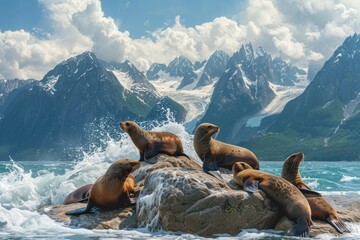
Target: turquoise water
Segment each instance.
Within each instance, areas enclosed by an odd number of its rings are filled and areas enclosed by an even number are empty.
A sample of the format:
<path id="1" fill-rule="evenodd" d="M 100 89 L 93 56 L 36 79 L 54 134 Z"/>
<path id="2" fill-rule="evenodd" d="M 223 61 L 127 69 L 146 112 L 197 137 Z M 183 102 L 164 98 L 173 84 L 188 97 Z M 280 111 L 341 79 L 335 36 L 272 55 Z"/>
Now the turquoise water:
<path id="1" fill-rule="evenodd" d="M 302 174 L 302 177 L 309 186 L 318 191 L 356 192 L 360 192 L 360 162 L 308 162 L 304 161 L 300 166 L 300 170 Z M 72 162 L 49 162 L 27 161 L 17 161 L 15 164 L 19 166 L 26 172 L 30 173 L 33 178 L 46 174 L 50 172 L 56 175 L 62 175 L 73 167 L 74 163 Z M 283 162 L 261 162 L 261 170 L 277 175 L 281 175 L 282 167 Z M 13 171 L 13 163 L 9 161 L 0 161 L 0 176 L 8 174 Z"/>
<path id="2" fill-rule="evenodd" d="M 93 182 L 106 171 L 108 167 L 114 160 L 122 158 L 138 159 L 138 152 L 128 137 L 123 136 L 121 141 L 109 140 L 107 148 L 103 151 L 84 156 L 82 160 L 77 162 L 25 162 L 18 159 L 14 161 L 0 162 L 0 239 L 30 239 L 34 238 L 53 239 L 176 239 L 205 239 L 195 235 L 164 232 L 150 232 L 146 229 L 128 230 L 90 230 L 78 228 L 70 228 L 54 221 L 36 210 L 43 206 L 57 204 L 61 204 L 66 195 L 80 186 Z M 300 168 L 303 179 L 309 186 L 325 195 L 342 195 L 347 201 L 360 198 L 360 162 L 307 162 L 306 157 Z M 182 125 L 171 123 L 153 129 L 157 131 L 168 131 L 177 134 L 183 141 L 185 152 L 191 156 L 196 157 L 192 146 L 193 136 L 187 133 Z M 254 230 L 245 230 L 235 237 L 220 234 L 216 239 L 284 239 L 284 236 L 278 235 L 271 232 L 261 232 Z M 261 162 L 261 170 L 277 175 L 281 175 L 282 162 Z M 336 239 L 360 239 L 360 223 L 354 223 L 347 225 L 353 232 Z M 321 239 L 332 239 L 334 236 L 324 235 Z M 289 236 L 285 239 L 294 239 Z"/>

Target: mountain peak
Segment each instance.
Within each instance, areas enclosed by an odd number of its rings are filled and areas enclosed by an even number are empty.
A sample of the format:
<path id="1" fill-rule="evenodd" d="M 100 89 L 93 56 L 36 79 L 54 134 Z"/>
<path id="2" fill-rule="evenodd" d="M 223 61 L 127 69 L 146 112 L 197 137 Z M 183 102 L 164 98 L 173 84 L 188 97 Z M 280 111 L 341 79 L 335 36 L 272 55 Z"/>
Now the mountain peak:
<path id="1" fill-rule="evenodd" d="M 240 50 L 240 54 L 244 56 L 247 60 L 251 60 L 254 56 L 253 47 L 251 43 L 246 43 L 246 44 L 241 46 Z"/>
<path id="2" fill-rule="evenodd" d="M 93 61 L 97 61 L 97 57 L 96 56 L 93 52 L 87 51 L 84 52 L 68 59 L 62 62 L 63 64 L 65 63 L 69 63 L 74 62 L 79 63 L 83 61 L 88 62 Z"/>
<path id="3" fill-rule="evenodd" d="M 193 71 L 193 65 L 191 61 L 187 58 L 182 56 L 178 56 L 180 57 L 177 57 L 169 63 L 167 67 L 166 72 L 170 74 L 171 77 L 185 76 L 183 75 L 187 73 Z"/>
<path id="4" fill-rule="evenodd" d="M 256 51 L 256 56 L 259 57 L 265 56 L 268 55 L 268 54 L 263 47 L 262 48 L 261 46 L 257 48 Z"/>
<path id="5" fill-rule="evenodd" d="M 327 62 L 332 63 L 338 64 L 341 62 L 349 61 L 349 60 L 354 58 L 358 56 L 360 51 L 360 35 L 359 35 L 355 33 L 354 35 L 348 37 L 344 40 L 343 44 L 336 49 L 332 56 Z"/>
<path id="6" fill-rule="evenodd" d="M 188 66 L 192 65 L 192 62 L 187 58 L 183 56 L 179 56 L 177 57 L 169 63 L 168 67 L 179 66 Z"/>

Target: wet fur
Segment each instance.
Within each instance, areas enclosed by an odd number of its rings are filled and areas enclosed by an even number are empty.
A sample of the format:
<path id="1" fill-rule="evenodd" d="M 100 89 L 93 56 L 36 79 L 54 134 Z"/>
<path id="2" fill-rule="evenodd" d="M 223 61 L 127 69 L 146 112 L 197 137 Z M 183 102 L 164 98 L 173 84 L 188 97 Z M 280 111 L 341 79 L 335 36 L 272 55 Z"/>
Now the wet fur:
<path id="1" fill-rule="evenodd" d="M 208 163 L 215 166 L 215 170 L 219 167 L 226 168 L 230 170 L 232 169 L 233 164 L 240 161 L 248 163 L 251 167 L 255 169 L 259 169 L 259 162 L 257 158 L 254 153 L 247 149 L 237 146 L 224 143 L 216 140 L 211 137 L 219 131 L 219 127 L 209 123 L 204 123 L 199 125 L 195 133 L 194 138 L 194 147 L 197 154 L 201 161 Z"/>
<path id="2" fill-rule="evenodd" d="M 312 225 L 311 218 L 311 210 L 308 202 L 302 193 L 293 185 L 289 182 L 285 180 L 280 177 L 249 168 L 249 167 L 241 163 L 236 163 L 233 168 L 234 174 L 233 181 L 241 187 L 245 187 L 243 185 L 249 183 L 249 181 L 258 182 L 258 187 L 266 193 L 272 199 L 280 205 L 287 217 L 296 223 L 295 230 L 295 235 L 300 236 L 308 236 L 309 234 L 310 226 Z"/>
<path id="3" fill-rule="evenodd" d="M 179 137 L 174 134 L 167 132 L 158 132 L 148 131 L 141 128 L 134 122 L 130 121 L 120 122 L 120 128 L 126 132 L 130 137 L 135 145 L 139 149 L 140 157 L 139 161 L 143 161 L 150 158 L 154 157 L 160 153 L 169 155 L 170 156 L 184 156 L 190 159 L 190 157 L 184 153 L 182 142 Z"/>
<path id="4" fill-rule="evenodd" d="M 300 164 L 304 158 L 304 153 L 297 153 L 289 156 L 285 161 L 283 165 L 282 173 L 282 177 L 290 182 L 298 188 L 299 188 L 308 201 L 311 208 L 312 215 L 312 219 L 319 220 L 327 222 L 331 225 L 340 233 L 346 232 L 350 232 L 348 229 L 339 217 L 337 212 L 325 198 L 319 194 L 315 192 L 303 182 L 299 169 Z"/>
<path id="5" fill-rule="evenodd" d="M 98 179 L 91 188 L 89 197 L 86 208 L 79 211 L 76 210 L 65 213 L 68 215 L 77 215 L 90 212 L 94 207 L 98 208 L 102 210 L 109 210 L 124 207 L 130 206 L 132 203 L 130 196 L 130 194 L 134 192 L 135 184 L 135 178 L 130 174 L 141 166 L 140 162 L 134 160 L 122 159 L 114 162 L 108 169 L 103 176 Z"/>
<path id="6" fill-rule="evenodd" d="M 94 184 L 89 184 L 81 187 L 70 193 L 65 199 L 63 203 L 63 204 L 67 205 L 69 204 L 83 202 L 87 202 L 90 194 L 90 190 L 93 185 Z"/>

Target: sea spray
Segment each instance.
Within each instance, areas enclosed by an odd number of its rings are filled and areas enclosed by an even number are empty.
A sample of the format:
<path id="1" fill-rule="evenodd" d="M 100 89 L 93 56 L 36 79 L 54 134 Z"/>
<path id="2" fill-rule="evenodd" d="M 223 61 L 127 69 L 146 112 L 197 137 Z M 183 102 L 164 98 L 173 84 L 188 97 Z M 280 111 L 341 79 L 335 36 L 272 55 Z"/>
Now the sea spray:
<path id="1" fill-rule="evenodd" d="M 70 192 L 83 185 L 93 182 L 104 173 L 113 161 L 122 158 L 139 159 L 138 151 L 127 134 L 121 133 L 121 139 L 106 138 L 106 148 L 97 150 L 91 153 L 83 153 L 82 160 L 67 164 L 54 162 L 41 165 L 37 163 L 22 162 L 19 160 L 0 163 L 2 166 L 6 165 L 6 169 L 0 174 L 0 237 L 11 238 L 33 237 L 54 238 L 97 238 L 101 237 L 110 238 L 124 237 L 130 239 L 178 239 L 203 239 L 195 235 L 187 234 L 176 234 L 161 232 L 150 233 L 145 229 L 131 231 L 127 230 L 105 231 L 67 228 L 36 211 L 38 208 L 48 205 L 61 204 L 65 196 Z M 314 188 L 325 196 L 340 195 L 342 201 L 352 201 L 360 195 L 360 188 L 359 181 L 355 178 L 360 178 L 360 164 L 345 162 L 341 164 L 318 162 L 305 162 L 301 165 L 301 172 L 306 182 L 314 182 Z M 182 139 L 185 153 L 199 161 L 193 149 L 193 136 L 185 131 L 183 125 L 169 121 L 164 123 L 154 122 L 139 123 L 146 129 L 156 131 L 168 131 L 177 135 Z M 281 171 L 282 162 L 261 162 L 262 170 L 279 175 Z M 248 233 L 239 234 L 242 238 L 262 238 L 281 239 L 282 237 L 261 233 Z M 345 235 L 343 239 L 356 239 L 360 237 L 358 224 L 354 222 L 351 234 Z M 149 207 L 155 202 L 156 194 L 163 197 L 161 187 L 161 178 L 159 178 L 158 192 L 147 199 Z M 157 212 L 153 211 L 154 222 L 149 221 L 148 227 L 157 225 L 159 220 L 156 216 Z M 235 239 L 237 237 L 221 236 L 216 239 Z"/>

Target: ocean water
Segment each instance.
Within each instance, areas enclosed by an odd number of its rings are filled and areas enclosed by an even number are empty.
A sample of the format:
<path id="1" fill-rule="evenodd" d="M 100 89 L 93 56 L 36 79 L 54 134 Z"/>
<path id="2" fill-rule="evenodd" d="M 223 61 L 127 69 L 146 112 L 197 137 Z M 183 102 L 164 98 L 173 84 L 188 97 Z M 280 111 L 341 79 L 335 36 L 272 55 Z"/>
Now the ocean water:
<path id="1" fill-rule="evenodd" d="M 138 159 L 138 152 L 128 137 L 124 134 L 119 142 L 109 138 L 106 150 L 85 154 L 82 160 L 77 162 L 25 162 L 20 159 L 14 159 L 4 162 L 0 162 L 0 239 L 30 239 L 34 238 L 53 239 L 176 239 L 205 239 L 196 235 L 167 232 L 163 231 L 151 232 L 146 229 L 126 230 L 90 230 L 78 228 L 70 228 L 52 220 L 45 215 L 40 214 L 37 210 L 44 205 L 61 204 L 66 195 L 80 186 L 93 182 L 106 171 L 107 167 L 115 160 L 123 158 Z M 356 162 L 309 162 L 305 160 L 301 166 L 302 177 L 309 186 L 325 195 L 342 195 L 348 201 L 360 198 L 360 164 Z M 168 131 L 176 134 L 182 138 L 185 150 L 190 156 L 196 157 L 192 144 L 193 136 L 187 133 L 182 125 L 166 121 L 162 126 L 154 126 L 151 130 L 160 131 Z M 257 231 L 253 229 L 241 231 L 238 236 L 218 235 L 213 238 L 220 239 L 292 239 L 291 237 L 285 237 L 278 233 L 271 231 Z M 261 162 L 261 169 L 277 175 L 281 175 L 282 162 Z M 360 239 L 360 223 L 352 223 L 347 225 L 353 233 L 343 235 L 335 239 Z M 331 239 L 336 238 L 329 235 L 320 235 L 320 239 Z"/>

